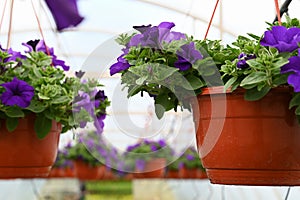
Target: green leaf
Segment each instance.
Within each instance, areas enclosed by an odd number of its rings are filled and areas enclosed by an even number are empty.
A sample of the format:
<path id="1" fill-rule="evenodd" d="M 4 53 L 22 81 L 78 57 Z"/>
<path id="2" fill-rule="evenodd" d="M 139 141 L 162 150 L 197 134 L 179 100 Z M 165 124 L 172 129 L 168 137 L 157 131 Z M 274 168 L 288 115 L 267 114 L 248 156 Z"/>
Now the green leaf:
<path id="1" fill-rule="evenodd" d="M 45 104 L 40 103 L 42 102 L 36 101 L 31 101 L 31 103 L 26 109 L 31 111 L 35 113 L 40 113 L 46 109 L 44 105 Z"/>
<path id="2" fill-rule="evenodd" d="M 193 67 L 193 68 L 197 70 L 200 75 L 205 76 L 209 76 L 213 75 L 216 71 L 216 65 L 214 61 L 211 57 L 209 57 L 199 60 L 197 60 L 195 64 L 191 66 Z"/>
<path id="3" fill-rule="evenodd" d="M 65 103 L 69 101 L 69 98 L 66 96 L 61 96 L 56 98 L 55 97 L 52 101 L 52 104 L 60 104 Z"/>
<path id="4" fill-rule="evenodd" d="M 249 90 L 247 90 L 245 94 L 244 99 L 250 101 L 254 101 L 258 100 L 262 98 L 270 91 L 271 87 L 270 87 L 267 85 L 264 87 L 259 91 L 258 92 L 257 88 L 253 88 Z"/>
<path id="5" fill-rule="evenodd" d="M 6 120 L 6 127 L 9 132 L 11 132 L 15 130 L 17 128 L 18 124 L 18 118 L 12 118 L 8 117 Z"/>
<path id="6" fill-rule="evenodd" d="M 298 116 L 300 116 L 300 106 L 298 106 L 295 111 L 295 114 Z"/>
<path id="7" fill-rule="evenodd" d="M 283 58 L 277 61 L 277 62 L 273 64 L 274 67 L 279 68 L 280 68 L 284 65 L 288 63 L 289 63 L 288 59 L 285 59 Z"/>
<path id="8" fill-rule="evenodd" d="M 265 72 L 261 72 L 260 71 L 252 73 L 244 78 L 241 83 L 240 86 L 242 86 L 242 87 L 247 85 L 256 84 L 267 80 L 267 76 Z"/>
<path id="9" fill-rule="evenodd" d="M 25 116 L 24 113 L 20 107 L 12 106 L 14 107 L 10 107 L 5 111 L 7 112 L 5 112 L 7 116 L 12 118 L 23 117 Z"/>
<path id="10" fill-rule="evenodd" d="M 163 106 L 165 111 L 167 111 L 173 108 L 174 107 L 173 103 L 174 105 L 174 101 L 165 93 L 158 95 L 155 97 L 155 103 L 156 105 L 160 105 Z"/>
<path id="11" fill-rule="evenodd" d="M 140 77 L 140 78 L 136 80 L 136 84 L 139 85 L 143 85 L 145 80 L 147 80 L 148 77 L 147 76 L 144 76 Z"/>
<path id="12" fill-rule="evenodd" d="M 134 96 L 135 95 L 139 92 L 141 91 L 142 87 L 143 86 L 131 86 L 133 87 L 129 87 L 127 93 L 128 93 L 127 96 L 128 97 Z"/>
<path id="13" fill-rule="evenodd" d="M 300 104 L 300 93 L 295 93 L 295 94 L 292 98 L 289 104 L 289 109 L 290 109 L 295 106 L 299 106 Z"/>
<path id="14" fill-rule="evenodd" d="M 224 90 L 226 91 L 229 87 L 233 85 L 237 79 L 237 77 L 231 77 L 226 83 L 224 86 Z"/>
<path id="15" fill-rule="evenodd" d="M 42 76 L 37 67 L 33 67 L 33 71 L 35 76 L 37 77 L 35 78 L 41 79 L 42 77 Z"/>
<path id="16" fill-rule="evenodd" d="M 200 88 L 204 86 L 203 82 L 200 80 L 201 79 L 197 77 L 191 74 L 191 75 L 186 76 L 186 78 L 183 82 L 183 83 L 182 87 L 188 90 L 195 90 Z"/>
<path id="17" fill-rule="evenodd" d="M 259 62 L 254 59 L 249 59 L 251 60 L 247 60 L 246 62 L 251 68 L 256 69 L 261 69 L 265 68 L 265 66 Z"/>
<path id="18" fill-rule="evenodd" d="M 165 110 L 165 109 L 162 105 L 158 104 L 155 104 L 155 109 L 156 117 L 157 115 L 158 119 L 161 119 L 163 117 Z"/>
<path id="19" fill-rule="evenodd" d="M 40 93 L 38 93 L 38 97 L 43 100 L 49 100 L 51 98 Z"/>
<path id="20" fill-rule="evenodd" d="M 285 74 L 281 74 L 275 77 L 277 78 L 274 78 L 273 83 L 274 86 L 277 86 L 287 83 L 287 77 L 291 74 L 287 73 Z"/>
<path id="21" fill-rule="evenodd" d="M 35 120 L 34 125 L 34 129 L 38 138 L 41 139 L 45 138 L 48 133 L 50 132 L 52 125 L 52 120 L 51 120 L 47 118 L 43 115 L 38 115 L 36 119 Z"/>
<path id="22" fill-rule="evenodd" d="M 179 69 L 171 67 L 170 67 L 163 65 L 158 65 L 158 66 L 156 65 L 153 70 L 154 71 L 156 72 L 157 78 L 157 79 L 161 81 L 162 80 L 164 80 L 169 77 L 173 74 L 179 70 Z"/>

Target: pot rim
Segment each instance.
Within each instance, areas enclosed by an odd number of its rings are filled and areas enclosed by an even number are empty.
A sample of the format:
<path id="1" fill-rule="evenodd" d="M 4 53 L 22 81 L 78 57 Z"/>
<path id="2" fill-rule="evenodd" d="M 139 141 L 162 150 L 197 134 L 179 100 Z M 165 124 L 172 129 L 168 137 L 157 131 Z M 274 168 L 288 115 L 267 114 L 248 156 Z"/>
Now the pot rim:
<path id="1" fill-rule="evenodd" d="M 208 87 L 202 88 L 202 93 L 199 95 L 204 95 L 221 94 L 229 94 L 234 93 L 236 94 L 241 93 L 245 93 L 246 91 L 247 90 L 241 87 L 236 88 L 234 91 L 231 91 L 231 87 L 226 90 L 225 92 L 224 87 L 225 86 L 214 86 L 212 87 Z M 293 92 L 293 88 L 290 86 L 280 86 L 276 87 L 271 89 L 271 90 L 279 92 L 287 92 L 287 89 L 289 92 Z M 268 94 L 270 92 L 269 90 Z"/>

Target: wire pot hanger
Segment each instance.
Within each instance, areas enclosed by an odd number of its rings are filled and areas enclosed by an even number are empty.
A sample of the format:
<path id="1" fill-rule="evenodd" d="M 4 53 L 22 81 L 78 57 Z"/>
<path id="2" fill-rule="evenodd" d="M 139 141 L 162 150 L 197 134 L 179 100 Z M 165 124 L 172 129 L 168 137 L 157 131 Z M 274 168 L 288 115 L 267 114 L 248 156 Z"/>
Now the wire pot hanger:
<path id="1" fill-rule="evenodd" d="M 277 15 L 274 21 L 274 22 L 278 21 L 279 25 L 282 25 L 281 20 L 281 16 L 286 12 L 287 14 L 288 10 L 288 7 L 292 0 L 286 0 L 282 6 L 280 10 L 279 7 L 279 5 L 278 0 L 274 0 L 276 12 L 276 16 Z M 204 37 L 204 41 L 206 39 L 212 22 L 215 14 L 215 12 L 218 6 L 219 2 L 219 0 L 217 0 L 213 11 L 207 28 L 206 33 Z"/>
<path id="2" fill-rule="evenodd" d="M 14 0 L 12 0 L 10 1 L 9 16 L 9 22 L 7 38 L 7 42 L 6 49 L 9 49 L 11 44 L 12 27 L 13 19 L 13 14 Z M 50 53 L 45 41 L 45 39 L 41 25 L 37 12 L 34 5 L 33 0 L 31 0 L 31 3 L 34 14 L 35 15 L 38 26 L 38 28 L 45 46 L 47 54 L 50 55 Z M 1 30 L 1 29 L 5 13 L 6 10 L 7 0 L 5 0 L 3 9 L 0 22 L 0 32 Z"/>
<path id="3" fill-rule="evenodd" d="M 288 12 L 288 8 L 290 4 L 292 1 L 293 0 L 286 0 L 282 5 L 280 9 L 280 16 L 281 18 L 283 14 L 286 13 L 288 15 L 289 15 Z M 276 16 L 273 22 L 274 24 L 277 20 L 278 22 L 278 16 Z"/>

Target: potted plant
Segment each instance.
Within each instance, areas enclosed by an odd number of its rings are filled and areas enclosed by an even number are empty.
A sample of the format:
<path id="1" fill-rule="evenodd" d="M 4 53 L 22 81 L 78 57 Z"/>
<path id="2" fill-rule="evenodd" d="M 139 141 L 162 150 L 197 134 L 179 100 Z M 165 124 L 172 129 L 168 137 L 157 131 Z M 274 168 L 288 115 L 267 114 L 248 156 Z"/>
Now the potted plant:
<path id="1" fill-rule="evenodd" d="M 69 148 L 67 158 L 73 161 L 75 169 L 75 173 L 78 178 L 82 180 L 93 180 L 108 179 L 108 178 L 112 179 L 114 175 L 110 169 L 113 168 L 117 168 L 119 157 L 119 153 L 113 148 L 109 146 L 101 134 L 93 131 L 84 132 L 79 134 L 76 143 Z"/>
<path id="2" fill-rule="evenodd" d="M 122 55 L 118 57 L 117 62 L 110 67 L 111 76 L 120 72 L 122 82 L 127 88 L 129 97 L 141 93 L 148 93 L 154 100 L 156 114 L 160 119 L 166 111 L 173 109 L 177 112 L 177 108 L 192 110 L 197 134 L 197 144 L 203 164 L 212 183 L 251 185 L 299 185 L 300 160 L 299 151 L 300 127 L 296 120 L 299 119 L 300 89 L 298 82 L 300 55 L 299 45 L 300 41 L 300 24 L 298 19 L 292 19 L 288 18 L 281 26 L 277 23 L 268 23 L 269 28 L 258 36 L 251 33 L 245 36 L 238 36 L 235 41 L 230 44 L 224 45 L 221 40 L 197 40 L 183 33 L 171 31 L 174 26 L 172 22 L 163 22 L 157 26 L 137 26 L 133 27 L 139 32 L 131 35 L 121 34 L 117 42 L 124 46 Z"/>
<path id="3" fill-rule="evenodd" d="M 82 79 L 84 72 L 78 72 L 73 76 L 67 76 L 67 72 L 70 67 L 65 64 L 65 61 L 58 59 L 54 52 L 54 49 L 47 46 L 43 40 L 35 40 L 22 44 L 28 49 L 21 53 L 10 48 L 4 50 L 1 46 L 0 53 L 0 122 L 1 126 L 0 133 L 0 178 L 48 177 L 51 167 L 55 161 L 59 139 L 59 134 L 79 127 L 83 127 L 89 122 L 94 122 L 96 127 L 100 132 L 103 121 L 102 117 L 109 102 L 104 96 L 103 90 L 99 90 L 100 84 L 98 80 L 86 79 Z"/>
<path id="4" fill-rule="evenodd" d="M 174 162 L 170 163 L 167 167 L 167 177 L 170 178 L 177 178 L 194 179 L 201 178 L 199 179 L 207 178 L 205 171 L 205 168 L 204 168 L 200 159 L 198 153 L 194 147 L 188 147 L 183 153 L 181 152 L 180 154 L 176 155 L 175 156 Z"/>
<path id="5" fill-rule="evenodd" d="M 86 146 L 83 140 L 79 139 L 79 141 L 69 149 L 68 158 L 74 162 L 75 172 L 76 177 L 81 180 L 97 180 L 103 177 L 105 171 L 105 167 L 103 163 L 98 160 L 90 151 Z M 95 141 L 89 141 L 90 145 L 95 143 Z"/>
<path id="6" fill-rule="evenodd" d="M 124 168 L 128 171 L 132 172 L 134 178 L 160 178 L 164 177 L 165 173 L 165 168 L 173 154 L 173 150 L 170 147 L 163 139 L 157 141 L 153 140 L 145 140 L 139 141 L 135 144 L 128 146 L 125 152 L 123 157 L 125 158 Z"/>
<path id="7" fill-rule="evenodd" d="M 58 149 L 58 150 L 55 162 L 52 167 L 48 177 L 51 178 L 62 178 L 75 177 L 74 169 L 74 165 L 72 161 L 67 158 L 68 152 L 68 148 L 66 147 L 62 149 Z"/>
<path id="8" fill-rule="evenodd" d="M 166 178 L 176 179 L 179 178 L 183 178 L 182 171 L 183 173 L 184 157 L 178 156 L 177 155 L 175 160 L 166 166 Z"/>
<path id="9" fill-rule="evenodd" d="M 200 158 L 199 157 L 197 150 L 193 147 L 190 147 L 185 150 L 185 152 L 179 157 L 181 158 L 183 162 L 182 168 L 182 178 L 195 179 L 200 178 L 198 179 L 203 179 L 207 178 L 206 171 L 205 173 L 205 169 L 203 166 Z"/>

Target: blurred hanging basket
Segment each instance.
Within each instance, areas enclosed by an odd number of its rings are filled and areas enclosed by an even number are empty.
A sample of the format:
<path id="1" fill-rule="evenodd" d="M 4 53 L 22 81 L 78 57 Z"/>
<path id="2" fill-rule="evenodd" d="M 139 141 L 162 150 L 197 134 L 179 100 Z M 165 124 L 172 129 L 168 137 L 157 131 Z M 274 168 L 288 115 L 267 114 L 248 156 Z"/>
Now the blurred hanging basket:
<path id="1" fill-rule="evenodd" d="M 75 163 L 74 164 L 75 176 L 79 179 L 83 181 L 92 180 L 100 180 L 104 177 L 106 170 L 106 166 L 104 165 L 100 165 L 92 166 L 92 165 L 81 160 L 77 160 L 73 162 Z"/>
<path id="2" fill-rule="evenodd" d="M 166 158 L 156 158 L 146 162 L 144 167 L 142 170 L 138 169 L 135 170 L 132 177 L 140 179 L 147 178 L 162 178 L 166 175 L 165 174 Z"/>

